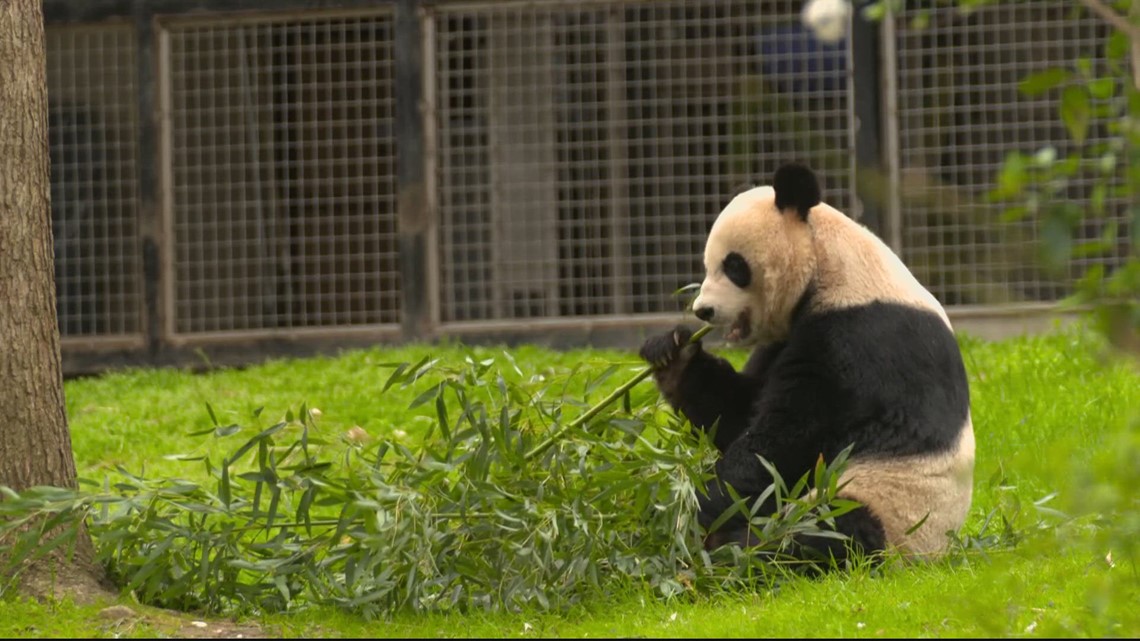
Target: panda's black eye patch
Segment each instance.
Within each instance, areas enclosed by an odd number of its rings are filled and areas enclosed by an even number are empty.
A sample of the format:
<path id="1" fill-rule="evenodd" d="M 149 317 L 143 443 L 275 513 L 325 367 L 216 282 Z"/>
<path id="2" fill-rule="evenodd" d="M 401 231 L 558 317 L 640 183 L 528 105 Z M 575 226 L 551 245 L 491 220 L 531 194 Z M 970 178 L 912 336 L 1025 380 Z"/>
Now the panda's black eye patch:
<path id="1" fill-rule="evenodd" d="M 724 259 L 722 265 L 722 269 L 725 275 L 733 284 L 742 289 L 748 287 L 752 279 L 752 272 L 750 267 L 746 260 L 739 254 L 735 252 L 730 252 Z"/>

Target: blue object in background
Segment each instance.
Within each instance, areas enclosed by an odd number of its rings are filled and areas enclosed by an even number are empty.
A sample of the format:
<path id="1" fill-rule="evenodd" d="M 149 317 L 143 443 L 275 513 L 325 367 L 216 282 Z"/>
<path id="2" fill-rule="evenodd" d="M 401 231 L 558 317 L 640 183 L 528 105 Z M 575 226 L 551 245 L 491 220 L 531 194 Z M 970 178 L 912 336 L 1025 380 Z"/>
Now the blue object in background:
<path id="1" fill-rule="evenodd" d="M 762 70 L 766 79 L 778 88 L 779 92 L 797 94 L 846 91 L 847 53 L 846 37 L 834 43 L 824 43 L 817 40 L 808 28 L 799 24 L 760 31 L 757 38 Z"/>

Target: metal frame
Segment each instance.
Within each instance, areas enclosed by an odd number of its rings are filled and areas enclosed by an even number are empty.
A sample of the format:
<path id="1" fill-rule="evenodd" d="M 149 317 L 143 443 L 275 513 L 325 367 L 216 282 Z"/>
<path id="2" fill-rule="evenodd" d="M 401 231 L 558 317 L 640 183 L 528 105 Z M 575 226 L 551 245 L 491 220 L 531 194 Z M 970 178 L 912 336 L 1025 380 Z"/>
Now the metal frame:
<path id="1" fill-rule="evenodd" d="M 64 369 L 70 373 L 97 371 L 109 365 L 182 365 L 195 362 L 203 352 L 214 363 L 244 363 L 266 355 L 319 353 L 340 347 L 457 336 L 470 343 L 535 342 L 567 347 L 575 345 L 628 346 L 645 335 L 688 320 L 682 312 L 631 314 L 632 296 L 619 285 L 629 280 L 620 256 L 630 232 L 628 216 L 618 215 L 630 200 L 624 190 L 627 167 L 624 124 L 613 118 L 604 125 L 611 190 L 605 198 L 613 214 L 608 234 L 609 260 L 615 264 L 612 314 L 493 320 L 442 321 L 440 170 L 443 150 L 438 122 L 437 67 L 439 18 L 453 13 L 490 10 L 542 9 L 654 7 L 655 0 L 277 0 L 43 0 L 48 25 L 95 30 L 111 24 L 133 25 L 136 40 L 139 128 L 139 228 L 144 288 L 140 333 L 128 336 L 64 336 Z M 397 232 L 401 293 L 399 323 L 179 333 L 177 324 L 174 225 L 171 27 L 226 23 L 261 24 L 288 18 L 357 18 L 370 16 L 392 16 L 396 41 L 394 86 L 397 137 Z M 847 115 L 867 129 L 847 128 L 851 164 L 849 193 L 861 197 L 857 173 L 867 167 L 883 170 L 889 187 L 887 201 L 876 211 L 862 210 L 862 218 L 901 255 L 904 235 L 899 119 L 899 32 L 893 14 L 876 27 L 852 25 L 847 43 Z M 1057 318 L 1069 318 L 1050 302 L 986 306 L 950 306 L 946 311 L 957 329 L 986 337 L 1044 330 Z M 621 26 L 608 23 L 605 58 L 608 66 L 624 64 Z M 606 112 L 624 113 L 626 99 L 618 76 L 606 74 Z M 873 59 L 878 77 L 857 82 L 855 74 Z M 865 93 L 874 84 L 882 90 Z"/>
<path id="2" fill-rule="evenodd" d="M 116 334 L 61 335 L 61 346 L 63 350 L 103 352 L 120 349 L 142 349 L 146 343 L 146 329 L 147 313 L 145 305 L 145 286 L 146 280 L 143 260 L 138 260 L 136 267 L 137 271 L 135 275 L 139 282 L 136 293 L 140 302 L 135 319 L 138 328 L 136 331 Z M 132 21 L 122 17 L 116 17 L 97 24 L 82 22 L 51 25 L 52 32 L 95 34 L 105 33 L 109 29 L 127 30 L 133 25 Z M 140 232 L 143 218 L 141 204 L 137 201 L 140 194 L 136 193 L 136 225 Z M 136 171 L 142 171 L 143 158 L 135 153 Z M 134 56 L 137 61 L 142 53 L 136 46 Z M 137 115 L 140 122 L 146 117 L 141 111 Z"/>
<path id="3" fill-rule="evenodd" d="M 301 8 L 323 3 L 295 1 L 276 5 L 272 11 L 226 13 L 226 22 L 220 23 L 218 13 L 203 15 L 157 15 L 152 19 L 159 42 L 159 88 L 161 190 L 161 254 L 163 258 L 161 297 L 163 304 L 161 343 L 170 347 L 206 344 L 226 344 L 272 338 L 305 339 L 369 336 L 374 340 L 423 337 L 428 334 L 417 328 L 426 325 L 422 320 L 404 318 L 402 330 L 400 323 L 371 323 L 322 327 L 305 327 L 179 331 L 177 324 L 177 275 L 172 241 L 174 237 L 173 162 L 170 38 L 173 30 L 188 27 L 213 27 L 221 25 L 258 25 L 276 23 L 290 19 L 313 21 L 355 18 L 399 18 L 406 2 L 381 4 L 357 2 L 340 3 L 361 6 L 357 8 L 317 8 L 305 11 Z M 424 246 L 425 230 L 404 229 L 409 226 L 414 227 L 425 218 L 422 211 L 409 211 L 409 206 L 418 208 L 424 196 L 418 195 L 408 201 L 401 192 L 396 215 L 400 222 L 400 259 L 406 284 L 408 266 L 414 264 L 423 265 L 429 253 Z M 420 104 L 414 97 L 401 103 L 401 96 L 415 95 L 397 90 L 397 111 L 412 112 L 412 119 L 396 127 L 402 133 L 419 119 Z M 426 287 L 402 287 L 403 306 L 406 311 L 410 301 L 421 307 Z M 419 165 L 413 153 L 403 153 L 400 159 L 401 186 L 405 181 L 404 172 Z M 414 58 L 402 63 L 415 71 L 422 67 Z M 409 231 L 417 237 L 406 244 L 404 236 Z M 405 150 L 411 148 L 405 139 L 396 144 Z M 397 38 L 403 32 L 397 27 Z M 396 64 L 401 64 L 398 52 Z"/>
<path id="4" fill-rule="evenodd" d="M 611 251 L 605 252 L 606 276 L 610 291 L 605 294 L 597 294 L 597 299 L 585 294 L 580 301 L 576 297 L 569 305 L 584 307 L 599 303 L 604 295 L 608 298 L 612 306 L 614 314 L 619 316 L 629 314 L 635 304 L 646 304 L 640 298 L 636 299 L 622 291 L 628 284 L 629 278 L 622 279 L 623 271 L 629 273 L 630 268 L 621 257 L 625 251 L 621 247 L 623 238 L 628 238 L 629 232 L 630 218 L 619 213 L 627 208 L 628 197 L 623 191 L 626 186 L 624 178 L 625 174 L 626 158 L 620 142 L 624 133 L 623 127 L 627 126 L 624 115 L 597 126 L 605 129 L 608 134 L 605 143 L 610 151 L 606 160 L 598 161 L 614 170 L 607 177 L 598 179 L 597 185 L 610 189 L 607 196 L 602 196 L 598 203 L 591 202 L 585 206 L 596 205 L 604 209 L 607 204 L 612 207 L 611 214 L 605 214 L 613 219 L 609 227 L 610 231 L 601 242 L 609 245 Z M 482 17 L 509 15 L 509 11 L 519 9 L 540 12 L 540 17 L 549 12 L 567 11 L 571 13 L 576 11 L 589 12 L 615 12 L 619 15 L 624 11 L 632 7 L 643 8 L 652 8 L 661 4 L 653 1 L 641 0 L 635 2 L 607 0 L 586 0 L 582 2 L 575 2 L 564 0 L 554 0 L 543 2 L 509 1 L 502 2 L 455 2 L 433 3 L 428 11 L 441 20 L 451 20 L 461 16 L 476 19 Z M 605 76 L 604 80 L 594 76 L 584 82 L 606 87 L 605 98 L 596 103 L 590 102 L 589 109 L 602 109 L 611 114 L 613 107 L 607 108 L 603 105 L 613 105 L 613 101 L 618 100 L 624 103 L 627 98 L 623 95 L 625 84 L 620 72 L 623 55 L 622 49 L 625 36 L 624 32 L 625 24 L 611 24 L 600 26 L 581 26 L 582 29 L 599 29 L 611 34 L 618 33 L 621 38 L 606 38 L 604 46 L 595 42 L 596 47 L 604 47 L 608 53 L 605 57 L 605 67 L 591 67 L 591 73 Z M 854 169 L 856 158 L 854 133 L 848 129 L 840 133 L 847 141 L 844 160 L 845 166 L 833 169 L 844 176 L 842 186 L 832 187 L 844 194 L 854 193 L 855 181 Z M 839 118 L 845 111 L 849 118 L 853 108 L 850 98 L 851 79 L 847 73 L 841 82 L 842 91 L 830 88 L 819 90 L 819 98 L 836 100 L 835 105 L 840 105 L 840 101 L 846 98 L 845 106 L 838 108 L 830 107 L 826 113 L 828 118 Z M 478 309 L 470 313 L 481 320 L 471 320 L 470 316 L 466 318 L 455 318 L 449 314 L 449 318 L 441 322 L 440 331 L 446 333 L 452 333 L 459 330 L 460 325 L 469 324 L 479 328 L 491 320 L 483 320 L 487 316 L 497 316 L 499 312 L 497 306 L 491 305 L 491 312 Z M 731 127 L 744 119 L 753 120 L 757 116 L 742 116 L 730 114 L 710 115 L 703 116 L 702 125 Z M 468 263 L 458 263 L 456 269 L 486 268 L 491 269 L 496 262 L 492 259 L 480 258 Z M 747 34 L 741 33 L 739 46 L 751 48 L 759 32 L 749 30 Z M 797 82 L 807 78 L 806 73 L 801 76 L 800 70 L 792 71 L 785 69 L 777 72 L 782 80 L 787 80 L 795 76 Z M 599 317 L 595 315 L 567 312 L 566 318 L 586 320 Z M 776 27 L 770 18 L 761 18 L 757 16 L 758 21 L 754 26 L 758 28 Z M 683 38 L 679 38 L 676 47 L 687 46 L 696 47 L 709 43 L 702 40 L 699 46 L 695 40 L 687 44 Z M 493 179 L 488 188 L 492 195 L 492 211 L 494 204 L 496 191 L 500 186 Z M 733 62 L 724 64 L 737 64 L 748 57 L 743 54 L 732 53 Z M 709 24 L 724 25 L 723 17 L 718 14 L 717 18 L 710 18 Z M 467 304 L 460 299 L 455 300 L 448 299 L 449 303 L 459 308 Z M 729 162 L 726 160 L 714 160 L 710 157 L 697 159 L 697 162 Z M 692 106 L 694 110 L 711 107 L 703 102 Z M 564 284 L 560 277 L 557 283 L 550 286 L 574 287 Z M 445 26 L 439 26 L 441 38 L 450 36 L 444 33 Z M 877 99 L 873 97 L 870 101 L 872 109 L 876 109 Z M 668 3 L 668 7 L 679 8 L 683 6 L 679 3 Z M 679 207 L 684 197 L 679 196 L 675 198 L 668 196 L 676 200 Z M 738 2 L 731 11 L 734 16 L 739 9 Z M 677 162 L 684 162 L 683 156 L 677 156 L 673 158 Z M 686 143 L 680 138 L 676 143 L 679 148 Z M 781 4 L 780 9 L 782 15 L 788 5 Z M 829 135 L 833 141 L 840 135 L 832 135 L 829 128 Z M 651 196 L 643 202 L 648 203 L 658 196 Z M 645 218 L 644 222 L 658 225 L 649 218 Z M 663 219 L 663 224 L 672 225 L 671 219 L 667 220 Z M 665 256 L 665 261 L 673 261 L 673 256 Z M 436 106 L 437 102 L 433 97 L 429 104 Z M 439 79 L 440 86 L 444 86 L 446 79 Z M 661 262 L 650 257 L 645 259 L 651 262 Z M 629 318 L 641 318 L 643 314 L 636 314 Z M 496 244 L 492 241 L 490 251 L 494 251 Z M 519 324 L 525 324 L 531 320 L 519 320 Z M 485 35 L 480 27 L 478 35 Z M 448 114 L 442 114 L 440 118 L 448 118 Z M 648 19 L 652 22 L 659 19 L 654 17 Z M 708 7 L 720 9 L 710 3 Z M 472 226 L 467 229 L 474 230 L 478 227 Z M 475 240 L 470 242 L 477 243 L 486 242 Z M 460 191 L 466 190 L 461 184 Z M 662 19 L 667 14 L 662 11 Z M 532 17 L 528 13 L 526 21 Z M 471 38 L 477 34 L 473 30 Z M 660 101 L 660 97 L 650 99 Z M 591 221 L 591 226 L 598 223 Z M 684 26 L 678 22 L 677 27 Z M 618 114 L 625 110 L 619 109 Z M 472 192 L 471 196 L 479 195 Z M 766 123 L 768 118 L 762 118 Z"/>
<path id="5" fill-rule="evenodd" d="M 883 228 L 885 240 L 895 253 L 901 256 L 902 250 L 902 216 L 900 196 L 901 182 L 901 169 L 899 143 L 898 79 L 896 17 L 893 11 L 883 19 L 880 42 L 883 85 L 883 102 L 885 128 L 883 160 L 887 168 L 888 184 L 888 197 Z"/>
<path id="6" fill-rule="evenodd" d="M 425 263 L 427 312 L 424 321 L 431 332 L 435 332 L 441 323 L 440 296 L 439 204 L 438 177 L 439 151 L 438 130 L 434 125 L 437 106 L 434 78 L 429 72 L 421 88 L 421 96 L 417 112 L 423 127 L 423 180 L 425 187 L 425 214 L 427 218 Z M 421 26 L 421 60 L 424 70 L 436 69 L 436 23 L 434 17 L 426 7 L 417 7 L 416 16 Z"/>

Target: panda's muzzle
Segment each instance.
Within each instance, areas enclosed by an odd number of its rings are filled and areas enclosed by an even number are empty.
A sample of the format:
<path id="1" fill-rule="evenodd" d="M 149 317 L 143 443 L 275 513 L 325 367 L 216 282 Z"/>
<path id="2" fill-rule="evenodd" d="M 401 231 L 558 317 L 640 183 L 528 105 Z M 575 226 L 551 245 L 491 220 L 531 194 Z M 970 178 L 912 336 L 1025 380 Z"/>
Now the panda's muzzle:
<path id="1" fill-rule="evenodd" d="M 750 336 L 752 328 L 750 311 L 747 308 L 740 313 L 735 321 L 730 327 L 726 335 L 726 340 L 733 342 L 742 341 L 746 339 Z"/>
<path id="2" fill-rule="evenodd" d="M 739 314 L 735 320 L 729 327 L 725 336 L 727 341 L 734 342 L 744 340 L 751 334 L 751 314 L 747 308 Z M 719 325 L 721 320 L 715 312 L 715 308 L 710 306 L 700 306 L 693 309 L 694 315 L 699 319 L 707 323 L 711 323 Z"/>

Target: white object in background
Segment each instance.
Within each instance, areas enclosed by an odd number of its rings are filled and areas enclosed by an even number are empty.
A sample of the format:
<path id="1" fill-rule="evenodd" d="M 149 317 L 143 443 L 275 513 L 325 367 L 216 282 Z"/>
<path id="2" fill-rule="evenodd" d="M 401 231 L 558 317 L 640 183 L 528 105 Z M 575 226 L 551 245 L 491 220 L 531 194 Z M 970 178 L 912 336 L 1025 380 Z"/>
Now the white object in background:
<path id="1" fill-rule="evenodd" d="M 808 0 L 804 6 L 801 17 L 803 24 L 813 32 L 816 38 L 824 42 L 833 43 L 843 38 L 847 30 L 851 9 L 849 0 Z"/>

